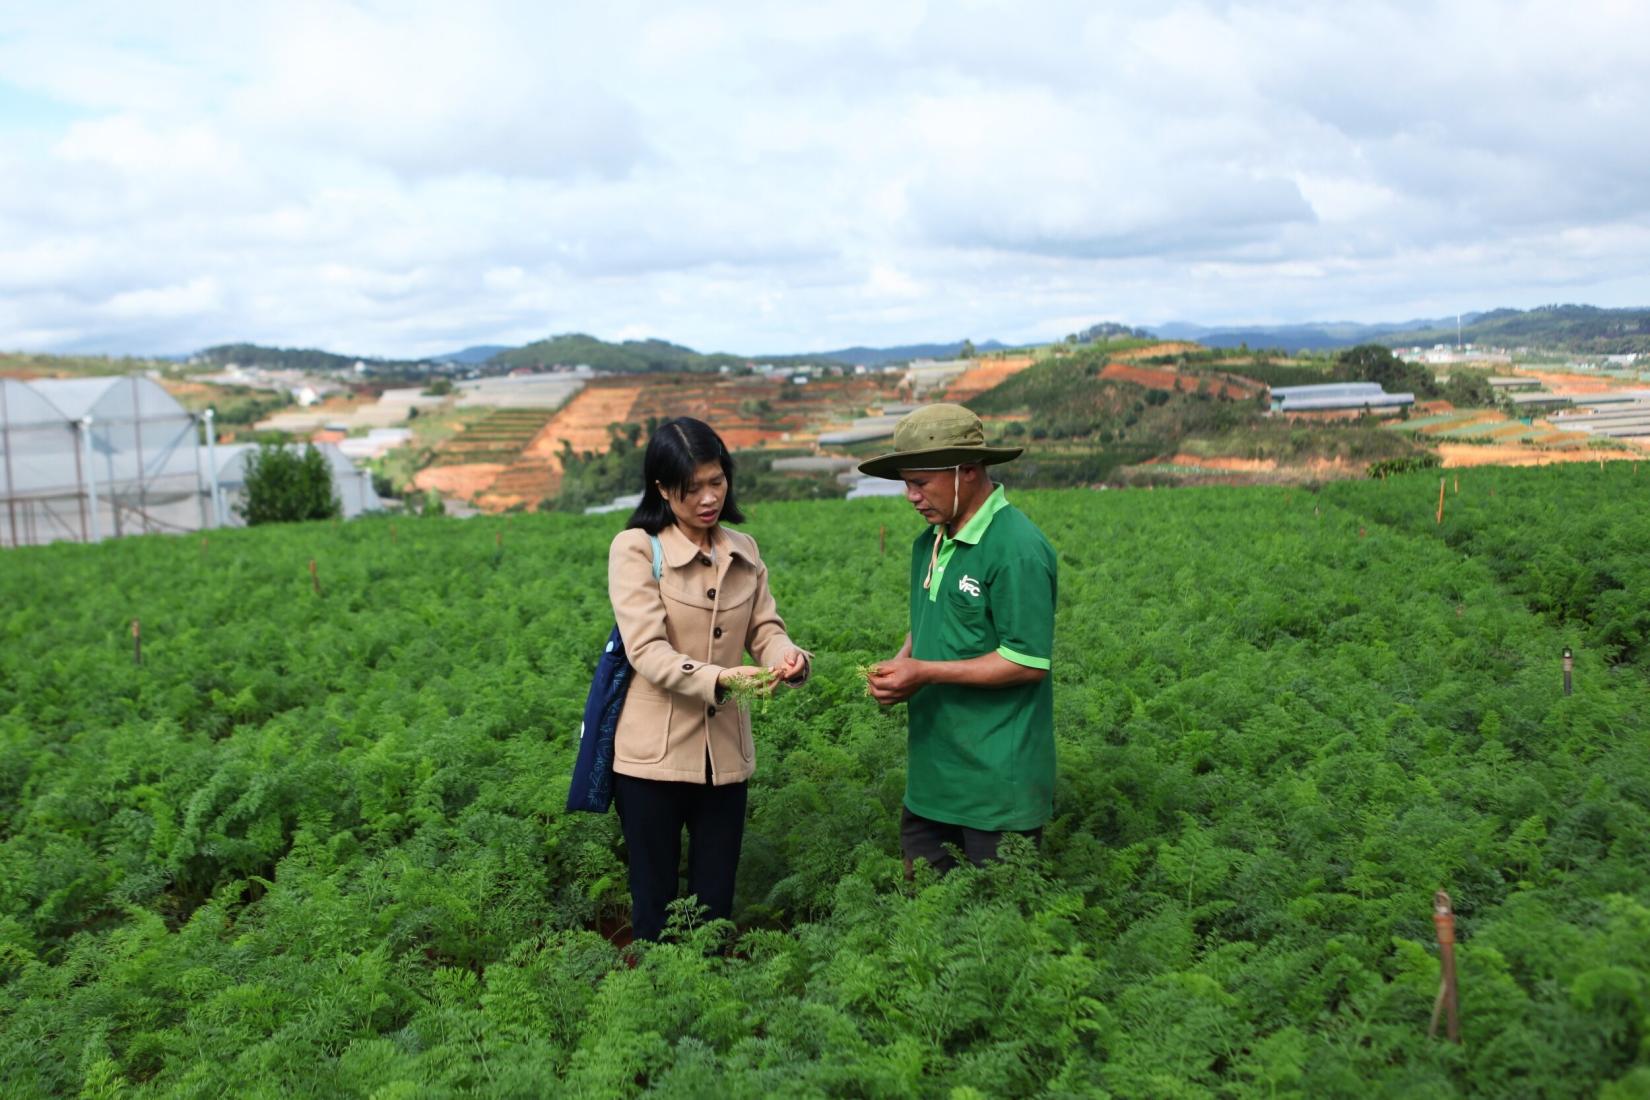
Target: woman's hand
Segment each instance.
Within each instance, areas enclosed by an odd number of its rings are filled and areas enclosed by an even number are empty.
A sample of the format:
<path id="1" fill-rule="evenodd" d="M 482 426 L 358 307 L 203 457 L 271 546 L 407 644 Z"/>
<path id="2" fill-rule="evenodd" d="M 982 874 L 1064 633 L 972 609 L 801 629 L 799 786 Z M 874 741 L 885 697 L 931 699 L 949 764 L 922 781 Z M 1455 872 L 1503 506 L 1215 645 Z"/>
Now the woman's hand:
<path id="1" fill-rule="evenodd" d="M 742 665 L 723 668 L 717 678 L 718 686 L 724 688 L 730 687 L 737 681 L 751 681 L 753 686 L 771 690 L 771 678 L 775 671 L 759 665 Z"/>
<path id="2" fill-rule="evenodd" d="M 807 660 L 799 650 L 791 649 L 780 664 L 773 667 L 772 671 L 778 680 L 789 683 L 796 683 L 803 677 L 807 669 Z"/>

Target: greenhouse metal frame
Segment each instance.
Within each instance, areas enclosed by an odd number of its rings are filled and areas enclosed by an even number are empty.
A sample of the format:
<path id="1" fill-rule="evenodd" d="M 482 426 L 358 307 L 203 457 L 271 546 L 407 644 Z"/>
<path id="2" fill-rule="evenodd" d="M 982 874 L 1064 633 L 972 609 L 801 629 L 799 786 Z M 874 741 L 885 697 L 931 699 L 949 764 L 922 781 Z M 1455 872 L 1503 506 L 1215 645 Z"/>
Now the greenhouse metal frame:
<path id="1" fill-rule="evenodd" d="M 133 375 L 65 380 L 0 380 L 0 546 L 13 547 L 67 540 L 89 542 L 128 534 L 191 531 L 235 523 L 228 497 L 243 489 L 247 445 L 217 448 L 210 410 L 197 418 L 148 376 Z M 366 474 L 333 447 L 322 445 L 346 517 L 382 507 Z"/>

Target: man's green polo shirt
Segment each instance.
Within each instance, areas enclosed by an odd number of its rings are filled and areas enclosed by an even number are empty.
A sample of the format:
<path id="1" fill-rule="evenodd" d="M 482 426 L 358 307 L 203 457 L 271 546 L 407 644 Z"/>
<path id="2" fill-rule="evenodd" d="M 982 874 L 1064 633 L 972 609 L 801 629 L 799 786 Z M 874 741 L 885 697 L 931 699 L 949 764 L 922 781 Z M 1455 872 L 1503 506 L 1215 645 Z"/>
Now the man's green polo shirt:
<path id="1" fill-rule="evenodd" d="M 1051 817 L 1055 766 L 1052 676 L 1039 682 L 1000 689 L 930 683 L 908 700 L 909 758 L 905 804 L 913 813 L 929 819 L 984 830 L 1030 830 L 1044 825 Z M 1057 570 L 1057 558 L 1047 539 L 1022 512 L 1008 503 L 1000 485 L 954 538 L 944 538 L 928 589 L 923 588 L 935 537 L 932 528 L 916 538 L 912 555 L 911 614 L 912 656 L 920 660 L 953 661 L 995 652 L 1016 664 L 1049 670 L 1052 656 Z"/>

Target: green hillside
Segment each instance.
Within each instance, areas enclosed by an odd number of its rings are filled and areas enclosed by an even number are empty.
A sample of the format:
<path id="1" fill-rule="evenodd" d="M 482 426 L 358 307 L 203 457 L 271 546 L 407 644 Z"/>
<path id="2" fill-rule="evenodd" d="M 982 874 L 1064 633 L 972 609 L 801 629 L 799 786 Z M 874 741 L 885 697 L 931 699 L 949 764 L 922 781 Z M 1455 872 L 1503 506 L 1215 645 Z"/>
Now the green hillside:
<path id="1" fill-rule="evenodd" d="M 493 367 L 541 367 L 585 365 L 597 370 L 624 373 L 681 372 L 715 372 L 724 367 L 731 369 L 747 369 L 756 361 L 747 356 L 722 353 L 705 354 L 683 346 L 657 339 L 608 342 L 585 334 L 571 333 L 551 337 L 496 354 L 487 364 Z M 789 365 L 815 364 L 837 366 L 841 364 L 822 357 L 788 356 L 761 360 L 770 363 Z"/>
<path id="2" fill-rule="evenodd" d="M 178 365 L 170 361 L 126 356 L 39 354 L 35 353 L 0 353 L 0 376 L 29 377 L 87 377 L 121 375 L 152 370 L 177 371 Z"/>
<path id="3" fill-rule="evenodd" d="M 237 364 L 243 367 L 316 371 L 351 371 L 358 362 L 366 363 L 376 373 L 427 375 L 430 371 L 429 364 L 417 361 L 350 356 L 309 348 L 279 348 L 246 343 L 234 343 L 210 347 L 197 352 L 193 358 L 197 362 L 216 367 Z"/>
<path id="4" fill-rule="evenodd" d="M 1111 356 L 1105 349 L 1090 349 L 1068 356 L 1040 361 L 965 403 L 983 416 L 1014 416 L 1021 418 L 996 427 L 1000 438 L 1028 446 L 1027 462 L 1012 472 L 1015 483 L 1048 486 L 1097 483 L 1111 478 L 1121 466 L 1170 455 L 1194 445 L 1205 455 L 1301 463 L 1316 459 L 1344 460 L 1358 464 L 1404 457 L 1419 450 L 1418 442 L 1366 424 L 1302 424 L 1266 417 L 1259 398 L 1233 398 L 1222 391 L 1223 374 L 1275 383 L 1328 380 L 1323 366 L 1279 366 L 1263 359 L 1247 364 L 1229 362 L 1230 354 L 1171 355 L 1145 362 L 1182 371 L 1177 389 L 1154 389 L 1101 375 Z"/>
<path id="5" fill-rule="evenodd" d="M 1628 464 L 1464 473 L 1437 525 L 1435 476 L 1342 483 L 1320 494 L 1280 489 L 1013 493 L 1061 554 L 1055 672 L 1060 781 L 1041 852 L 1015 847 L 1002 865 L 904 884 L 896 839 L 905 754 L 902 711 L 883 713 L 865 697 L 855 666 L 892 653 L 904 634 L 909 541 L 924 534 L 900 500 L 754 504 L 751 521 L 792 634 L 818 653 L 814 679 L 756 714 L 757 767 L 733 927 L 678 922 L 675 942 L 625 953 L 603 935 L 622 924 L 626 895 L 615 819 L 562 813 L 584 692 L 608 622 L 605 553 L 619 516 L 367 520 L 6 551 L 0 597 L 0 1078 L 13 1096 L 853 1096 L 908 1097 L 1639 1096 L 1650 1074 L 1650 690 L 1645 647 L 1650 480 Z M 1431 898 L 1442 887 L 1458 909 L 1463 1046 L 1426 1037 L 1439 972 Z M 1562 693 L 1558 654 L 1575 649 L 1574 695 Z"/>
<path id="6" fill-rule="evenodd" d="M 1467 342 L 1497 347 L 1514 347 L 1598 354 L 1622 354 L 1632 352 L 1650 352 L 1650 309 L 1607 309 L 1584 305 L 1552 305 L 1530 310 L 1500 309 L 1468 317 L 1460 330 L 1460 338 Z M 1452 324 L 1442 324 L 1435 327 L 1388 332 L 1376 337 L 1379 343 L 1394 347 L 1457 342 L 1457 328 Z"/>

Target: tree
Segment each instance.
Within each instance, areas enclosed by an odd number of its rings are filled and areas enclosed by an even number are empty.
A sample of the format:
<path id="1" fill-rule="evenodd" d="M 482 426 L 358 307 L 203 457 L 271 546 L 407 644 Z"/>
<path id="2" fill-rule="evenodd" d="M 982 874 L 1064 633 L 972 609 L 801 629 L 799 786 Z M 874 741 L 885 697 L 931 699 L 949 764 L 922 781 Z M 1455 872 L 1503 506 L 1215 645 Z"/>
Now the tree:
<path id="1" fill-rule="evenodd" d="M 967 359 L 973 359 L 976 355 L 976 349 L 971 339 L 964 339 L 958 353 L 960 358 Z"/>
<path id="2" fill-rule="evenodd" d="M 1497 395 L 1487 372 L 1470 370 L 1453 370 L 1449 379 L 1441 388 L 1442 396 L 1456 406 L 1477 407 L 1488 407 L 1496 405 Z"/>
<path id="3" fill-rule="evenodd" d="M 261 446 L 246 459 L 245 497 L 235 510 L 250 525 L 334 518 L 341 514 L 340 502 L 333 489 L 331 470 L 325 456 L 311 443 L 302 452 L 276 445 Z"/>
<path id="4" fill-rule="evenodd" d="M 1408 362 L 1398 357 L 1386 346 L 1366 344 L 1343 350 L 1336 355 L 1333 376 L 1336 380 L 1376 382 L 1388 393 L 1409 392 L 1419 397 L 1438 397 L 1438 386 L 1431 372 L 1422 365 Z"/>

